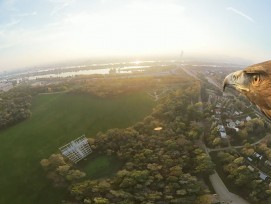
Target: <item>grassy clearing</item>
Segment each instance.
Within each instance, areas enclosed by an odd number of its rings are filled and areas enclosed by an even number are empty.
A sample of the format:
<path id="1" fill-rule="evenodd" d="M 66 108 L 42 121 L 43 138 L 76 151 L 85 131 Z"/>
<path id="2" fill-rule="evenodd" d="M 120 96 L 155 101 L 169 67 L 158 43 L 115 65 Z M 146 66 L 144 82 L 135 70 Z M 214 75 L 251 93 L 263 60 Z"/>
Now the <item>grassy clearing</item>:
<path id="1" fill-rule="evenodd" d="M 94 154 L 90 156 L 89 156 L 86 161 L 79 162 L 77 167 L 86 173 L 86 178 L 93 179 L 97 179 L 107 177 L 113 176 L 112 175 L 119 170 L 122 165 L 122 163 L 114 156 L 100 155 Z"/>
<path id="2" fill-rule="evenodd" d="M 65 193 L 60 189 L 54 189 L 46 179 L 40 166 L 39 161 L 44 158 L 57 151 L 59 147 L 83 134 L 94 137 L 97 132 L 116 127 L 121 128 L 127 127 L 142 119 L 151 112 L 154 102 L 144 93 L 135 93 L 133 94 L 111 99 L 101 99 L 85 95 L 54 94 L 50 95 L 39 95 L 33 99 L 32 114 L 31 118 L 14 126 L 0 132 L 0 190 L 1 194 L 0 199 L 0 203 L 27 204 L 60 203 Z M 101 158 L 96 161 L 95 165 L 105 162 Z M 94 171 L 90 164 L 88 168 L 89 174 Z"/>

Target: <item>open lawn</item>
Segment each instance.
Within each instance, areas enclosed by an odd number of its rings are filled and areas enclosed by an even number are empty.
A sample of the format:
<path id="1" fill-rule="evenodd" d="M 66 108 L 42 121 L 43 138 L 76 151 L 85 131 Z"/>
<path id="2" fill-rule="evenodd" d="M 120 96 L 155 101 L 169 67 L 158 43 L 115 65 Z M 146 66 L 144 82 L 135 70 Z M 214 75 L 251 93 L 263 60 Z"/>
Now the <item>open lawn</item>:
<path id="1" fill-rule="evenodd" d="M 109 99 L 101 99 L 86 95 L 73 95 L 63 94 L 40 95 L 33 98 L 32 114 L 31 118 L 16 125 L 0 132 L 0 203 L 5 204 L 9 203 L 14 204 L 48 204 L 61 203 L 65 193 L 60 189 L 54 189 L 45 177 L 39 163 L 42 158 L 46 158 L 51 154 L 58 151 L 58 148 L 71 140 L 76 138 L 84 134 L 88 137 L 94 137 L 97 132 L 117 127 L 122 128 L 127 127 L 142 119 L 151 112 L 155 102 L 145 93 L 135 93 L 130 95 Z M 96 165 L 107 168 L 108 158 L 101 157 L 88 166 L 86 166 L 89 177 L 96 177 L 91 175 L 97 172 L 94 167 Z"/>
<path id="2" fill-rule="evenodd" d="M 118 159 L 116 156 L 98 155 L 94 153 L 88 157 L 87 157 L 86 161 L 79 162 L 77 165 L 77 169 L 78 168 L 86 173 L 86 177 L 85 178 L 93 179 L 97 179 L 105 177 L 109 177 L 111 176 L 115 173 L 121 168 L 122 164 Z"/>

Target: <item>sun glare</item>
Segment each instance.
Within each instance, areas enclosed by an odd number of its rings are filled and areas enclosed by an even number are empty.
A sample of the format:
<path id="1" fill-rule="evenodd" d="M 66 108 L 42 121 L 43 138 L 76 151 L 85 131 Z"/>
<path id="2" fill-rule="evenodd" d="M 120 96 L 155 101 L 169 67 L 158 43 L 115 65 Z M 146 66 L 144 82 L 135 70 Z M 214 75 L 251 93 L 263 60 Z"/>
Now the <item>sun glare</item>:
<path id="1" fill-rule="evenodd" d="M 132 63 L 137 65 L 141 63 L 141 61 L 136 61 L 132 62 Z"/>
<path id="2" fill-rule="evenodd" d="M 68 16 L 65 20 L 62 28 L 63 34 L 56 44 L 64 44 L 67 48 L 67 41 L 70 48 L 80 50 L 78 54 L 82 55 L 84 53 L 98 55 L 114 55 L 139 54 L 157 54 L 175 51 L 177 52 L 181 49 L 187 49 L 192 50 L 197 47 L 203 47 L 207 44 L 209 40 L 206 33 L 207 29 L 204 29 L 185 18 L 185 8 L 167 3 L 160 3 L 156 4 L 146 3 L 134 3 L 125 8 L 117 9 L 113 11 L 105 11 L 93 14 L 83 13 Z"/>

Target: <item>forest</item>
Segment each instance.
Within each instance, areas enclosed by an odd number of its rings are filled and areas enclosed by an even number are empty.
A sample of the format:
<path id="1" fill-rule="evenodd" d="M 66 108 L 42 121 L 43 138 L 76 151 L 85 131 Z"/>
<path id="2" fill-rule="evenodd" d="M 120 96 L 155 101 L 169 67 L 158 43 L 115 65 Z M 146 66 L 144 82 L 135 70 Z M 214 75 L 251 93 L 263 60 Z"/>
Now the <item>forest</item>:
<path id="1" fill-rule="evenodd" d="M 203 118 L 198 99 L 200 87 L 199 83 L 192 84 L 187 82 L 170 94 L 160 102 L 150 115 L 140 122 L 131 127 L 124 129 L 111 129 L 104 133 L 99 133 L 93 138 L 89 138 L 89 142 L 96 155 L 103 155 L 116 156 L 124 164 L 114 176 L 97 179 L 85 179 L 85 172 L 80 170 L 59 154 L 53 154 L 47 159 L 40 160 L 41 165 L 45 170 L 47 176 L 52 182 L 54 186 L 63 187 L 67 189 L 71 197 L 66 199 L 65 203 L 179 203 L 210 203 L 210 192 L 202 180 L 214 171 L 214 165 L 210 159 L 203 150 L 198 142 L 200 138 L 202 130 L 201 122 Z M 155 130 L 156 127 L 163 127 L 159 132 Z"/>
<path id="2" fill-rule="evenodd" d="M 31 93 L 27 92 L 25 87 L 16 87 L 18 88 L 14 88 L 8 92 L 4 92 L 0 93 L 0 129 L 5 128 L 28 118 L 31 114 L 30 110 L 31 102 L 32 98 Z"/>

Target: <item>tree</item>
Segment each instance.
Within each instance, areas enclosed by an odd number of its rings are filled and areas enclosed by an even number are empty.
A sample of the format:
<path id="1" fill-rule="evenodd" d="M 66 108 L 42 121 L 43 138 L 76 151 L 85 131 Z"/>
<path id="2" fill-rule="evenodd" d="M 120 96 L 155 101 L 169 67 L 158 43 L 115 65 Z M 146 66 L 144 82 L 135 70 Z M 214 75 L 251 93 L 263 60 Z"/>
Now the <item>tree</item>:
<path id="1" fill-rule="evenodd" d="M 242 164 L 244 162 L 244 158 L 243 157 L 240 157 L 236 158 L 233 162 L 236 164 Z"/>
<path id="2" fill-rule="evenodd" d="M 213 141 L 214 142 L 212 142 L 214 146 L 220 145 L 221 143 L 221 138 L 216 137 Z"/>
<path id="3" fill-rule="evenodd" d="M 105 198 L 100 197 L 96 197 L 93 199 L 95 204 L 109 204 L 109 200 Z"/>
<path id="4" fill-rule="evenodd" d="M 71 181 L 79 179 L 85 177 L 86 174 L 83 172 L 79 170 L 70 170 L 67 172 L 66 179 L 69 181 Z"/>
<path id="5" fill-rule="evenodd" d="M 71 167 L 72 166 L 70 166 L 66 164 L 67 165 L 59 166 L 58 166 L 56 170 L 60 175 L 65 176 L 68 174 Z"/>
<path id="6" fill-rule="evenodd" d="M 209 194 L 204 194 L 206 195 L 202 195 L 197 198 L 194 203 L 195 204 L 211 204 L 212 202 L 212 196 Z"/>

